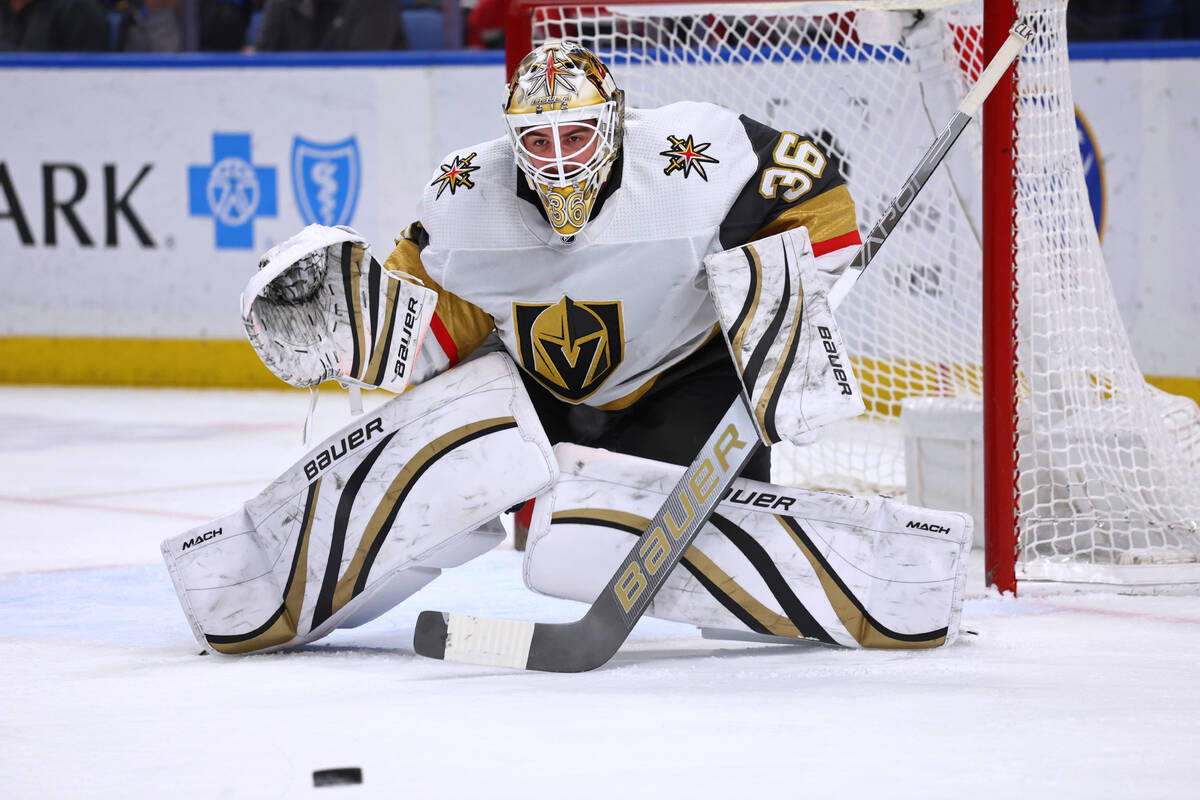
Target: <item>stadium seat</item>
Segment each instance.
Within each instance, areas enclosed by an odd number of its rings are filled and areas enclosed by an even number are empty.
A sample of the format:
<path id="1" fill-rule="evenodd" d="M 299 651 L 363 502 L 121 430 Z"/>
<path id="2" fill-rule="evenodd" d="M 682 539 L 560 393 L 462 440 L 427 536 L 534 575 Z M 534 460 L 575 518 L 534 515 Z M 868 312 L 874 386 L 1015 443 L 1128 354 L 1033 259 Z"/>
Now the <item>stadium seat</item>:
<path id="1" fill-rule="evenodd" d="M 109 31 L 109 40 L 108 49 L 111 51 L 116 51 L 118 47 L 118 43 L 120 34 L 120 30 L 123 14 L 118 11 L 110 11 L 106 13 Z"/>
<path id="2" fill-rule="evenodd" d="M 443 15 L 441 9 L 423 8 L 406 8 L 401 11 L 410 50 L 439 50 L 443 48 Z"/>
<path id="3" fill-rule="evenodd" d="M 247 26 L 245 44 L 252 47 L 256 45 L 257 37 L 263 21 L 263 11 L 254 11 L 251 16 Z"/>

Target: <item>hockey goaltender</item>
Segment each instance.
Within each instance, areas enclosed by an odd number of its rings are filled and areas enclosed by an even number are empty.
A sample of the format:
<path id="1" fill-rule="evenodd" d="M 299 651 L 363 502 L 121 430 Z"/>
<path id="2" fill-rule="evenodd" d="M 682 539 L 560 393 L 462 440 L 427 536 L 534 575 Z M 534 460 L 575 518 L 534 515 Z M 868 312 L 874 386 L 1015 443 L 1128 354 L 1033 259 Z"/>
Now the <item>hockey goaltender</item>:
<path id="1" fill-rule="evenodd" d="M 329 438 L 236 512 L 162 542 L 162 551 L 190 625 L 203 648 L 222 655 L 262 652 L 300 645 L 382 614 L 449 568 L 480 556 L 505 539 L 499 515 L 520 506 L 528 534 L 523 573 L 529 589 L 591 604 L 608 584 L 641 613 L 697 625 L 709 636 L 781 642 L 808 640 L 847 647 L 928 648 L 953 642 L 958 632 L 972 522 L 967 516 L 909 506 L 890 499 L 823 493 L 770 484 L 770 454 L 753 435 L 718 438 L 712 459 L 697 461 L 657 530 L 648 525 L 731 404 L 744 397 L 762 443 L 810 441 L 823 425 L 860 414 L 864 406 L 829 305 L 827 290 L 861 244 L 853 204 L 835 154 L 816 137 L 775 129 L 710 103 L 683 102 L 657 108 L 630 108 L 607 67 L 586 47 L 567 41 L 545 43 L 526 56 L 510 79 L 503 110 L 507 136 L 447 154 L 425 187 L 418 214 L 382 265 L 353 229 L 310 226 L 264 255 L 242 298 L 249 339 L 269 369 L 291 385 L 310 388 L 326 380 L 393 391 L 398 396 Z M 668 553 L 690 524 L 700 531 L 674 570 Z M 719 494 L 718 472 L 736 458 L 746 460 L 740 477 Z M 635 567 L 608 581 L 640 540 Z M 665 562 L 668 576 L 657 591 L 642 592 Z M 721 498 L 702 529 L 696 507 Z"/>

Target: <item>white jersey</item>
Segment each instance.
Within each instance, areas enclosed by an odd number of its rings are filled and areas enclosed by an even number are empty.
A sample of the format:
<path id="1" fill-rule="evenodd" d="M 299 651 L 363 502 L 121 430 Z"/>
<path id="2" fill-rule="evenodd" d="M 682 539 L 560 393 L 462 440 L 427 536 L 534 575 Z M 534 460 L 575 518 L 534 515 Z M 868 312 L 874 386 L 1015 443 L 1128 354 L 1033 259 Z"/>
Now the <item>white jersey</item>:
<path id="1" fill-rule="evenodd" d="M 706 287 L 703 257 L 787 227 L 806 224 L 814 240 L 833 240 L 841 251 L 858 242 L 853 209 L 836 164 L 817 150 L 821 169 L 799 170 L 786 166 L 803 140 L 794 134 L 779 133 L 716 105 L 682 102 L 657 109 L 629 109 L 626 119 L 620 163 L 588 225 L 572 238 L 554 232 L 532 192 L 524 190 L 507 137 L 450 153 L 425 191 L 419 217 L 389 261 L 389 267 L 416 274 L 441 293 L 431 337 L 427 338 L 424 375 L 451 366 L 493 329 L 513 359 L 546 388 L 565 401 L 609 408 L 625 407 L 647 390 L 657 375 L 699 349 L 717 330 L 717 316 Z M 805 214 L 799 211 L 817 197 L 824 198 Z"/>

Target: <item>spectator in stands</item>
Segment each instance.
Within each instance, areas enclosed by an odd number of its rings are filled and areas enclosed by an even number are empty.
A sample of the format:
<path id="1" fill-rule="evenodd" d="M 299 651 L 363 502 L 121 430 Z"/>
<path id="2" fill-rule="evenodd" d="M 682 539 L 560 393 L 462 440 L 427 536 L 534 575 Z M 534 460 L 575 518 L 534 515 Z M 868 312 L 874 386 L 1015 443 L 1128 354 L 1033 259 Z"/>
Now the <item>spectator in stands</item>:
<path id="1" fill-rule="evenodd" d="M 467 30 L 466 45 L 471 48 L 503 48 L 505 44 L 505 24 L 510 0 L 479 0 L 466 19 Z"/>
<path id="2" fill-rule="evenodd" d="M 202 51 L 241 51 L 247 47 L 247 31 L 256 5 L 253 0 L 198 0 L 197 19 L 198 24 L 197 39 L 198 49 Z"/>
<path id="3" fill-rule="evenodd" d="M 183 38 L 177 0 L 123 0 L 116 11 L 121 15 L 114 49 L 125 52 L 180 52 L 183 48 Z"/>
<path id="4" fill-rule="evenodd" d="M 1195 0 L 1072 0 L 1067 11 L 1068 38 L 1073 41 L 1126 40 L 1154 40 L 1166 38 L 1194 38 L 1200 35 L 1200 3 Z"/>
<path id="5" fill-rule="evenodd" d="M 261 28 L 255 46 L 260 51 L 369 50 L 388 50 L 407 49 L 407 44 L 399 2 L 395 0 L 266 0 Z"/>
<path id="6" fill-rule="evenodd" d="M 1182 8 L 1178 38 L 1195 39 L 1200 39 L 1200 5 L 1192 0 L 1177 0 L 1177 4 Z"/>
<path id="7" fill-rule="evenodd" d="M 0 51 L 67 52 L 86 52 L 109 50 L 109 27 L 104 9 L 98 0 L 0 0 Z"/>

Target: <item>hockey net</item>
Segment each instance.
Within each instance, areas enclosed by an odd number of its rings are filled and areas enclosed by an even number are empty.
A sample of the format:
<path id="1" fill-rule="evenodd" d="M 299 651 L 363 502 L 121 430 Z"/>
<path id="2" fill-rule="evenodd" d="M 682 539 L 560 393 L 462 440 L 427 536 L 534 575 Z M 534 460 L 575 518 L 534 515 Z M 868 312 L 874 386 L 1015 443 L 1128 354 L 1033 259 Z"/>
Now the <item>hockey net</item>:
<path id="1" fill-rule="evenodd" d="M 990 530 L 1019 579 L 1138 585 L 1200 584 L 1200 413 L 1192 401 L 1163 393 L 1144 383 L 1118 313 L 1086 196 L 1068 71 L 1064 0 L 1018 0 L 1017 11 L 1037 32 L 1018 63 L 1013 101 L 1015 162 L 998 167 L 1015 175 L 1015 192 L 1004 197 L 1012 219 L 1012 275 L 1000 297 L 987 296 L 1007 309 L 992 330 L 1017 358 L 996 381 L 1014 392 L 1015 411 L 984 422 L 997 429 L 1007 469 L 990 473 L 985 491 L 1011 522 Z M 859 0 L 855 2 L 601 4 L 516 0 L 508 18 L 509 67 L 534 44 L 550 39 L 579 40 L 605 58 L 632 106 L 653 106 L 687 98 L 720 103 L 780 129 L 805 131 L 842 156 L 864 233 L 877 218 L 984 66 L 980 0 Z M 867 402 L 867 415 L 831 430 L 816 444 L 775 454 L 775 481 L 856 493 L 905 494 L 904 443 L 898 420 L 904 398 L 935 397 L 980 408 L 984 390 L 983 271 L 983 195 L 994 183 L 984 173 L 979 126 L 972 125 L 933 177 L 837 314 Z"/>

